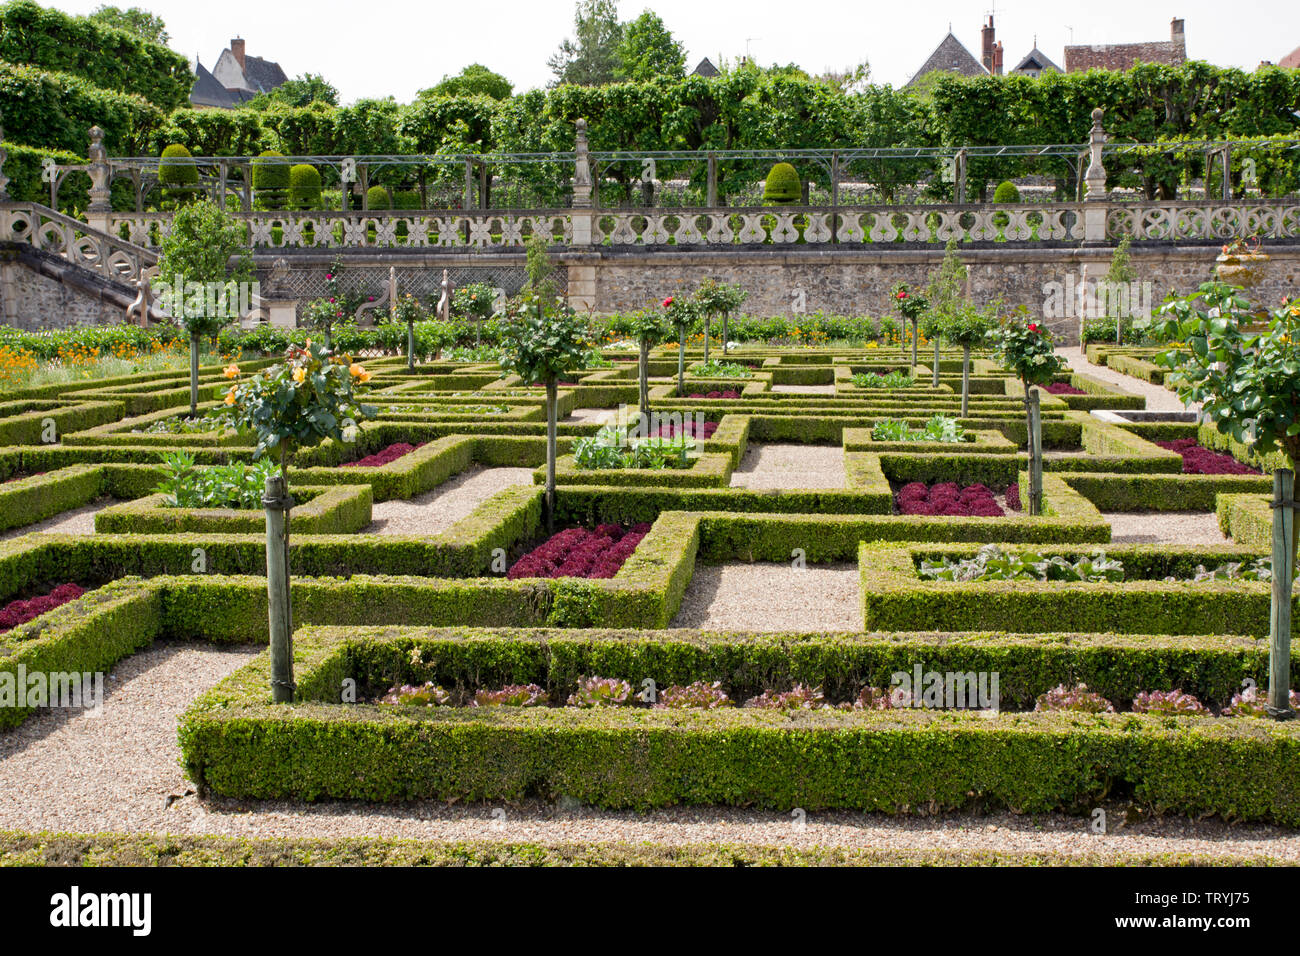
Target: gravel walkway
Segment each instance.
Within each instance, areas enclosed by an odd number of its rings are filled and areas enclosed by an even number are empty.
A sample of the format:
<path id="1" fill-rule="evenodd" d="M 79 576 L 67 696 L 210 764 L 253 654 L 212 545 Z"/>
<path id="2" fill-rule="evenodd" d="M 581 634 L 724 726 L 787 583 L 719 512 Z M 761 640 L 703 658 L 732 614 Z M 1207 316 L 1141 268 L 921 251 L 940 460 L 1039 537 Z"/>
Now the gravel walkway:
<path id="1" fill-rule="evenodd" d="M 617 415 L 617 410 L 610 409 L 577 408 L 562 422 L 572 424 L 593 423 L 613 423 Z"/>
<path id="2" fill-rule="evenodd" d="M 755 563 L 731 563 L 720 565 L 697 565 L 671 627 L 716 628 L 750 631 L 777 631 L 794 629 L 801 631 L 861 630 L 863 626 L 857 564 L 853 563 L 807 565 L 805 569 L 797 571 L 789 564 Z"/>
<path id="3" fill-rule="evenodd" d="M 1175 393 L 1163 387 L 1114 371 L 1107 367 L 1093 364 L 1075 346 L 1055 349 L 1058 355 L 1067 360 L 1072 371 L 1084 374 L 1116 387 L 1121 391 L 1146 397 L 1147 411 L 1172 411 L 1199 410 L 1199 402 L 1185 407 Z"/>
<path id="4" fill-rule="evenodd" d="M 763 489 L 804 489 L 817 488 L 840 489 L 845 487 L 843 447 L 794 444 L 751 444 L 748 447 L 739 467 L 732 474 L 730 483 L 732 487 Z"/>
<path id="5" fill-rule="evenodd" d="M 198 799 L 178 764 L 175 721 L 197 694 L 247 661 L 256 649 L 168 643 L 138 654 L 115 667 L 101 718 L 45 712 L 15 730 L 0 732 L 0 829 L 94 833 L 104 831 L 307 838 L 384 837 L 432 840 L 519 840 L 554 844 L 652 841 L 671 844 L 711 842 L 913 850 L 1145 854 L 1178 853 L 1271 857 L 1300 862 L 1300 833 L 1275 827 L 1170 818 L 1123 825 L 1126 807 L 1107 807 L 1112 832 L 1102 837 L 1089 833 L 1090 816 L 951 813 L 936 817 L 900 817 L 849 812 L 809 812 L 801 828 L 788 812 L 729 808 L 673 807 L 642 813 L 557 806 L 532 800 L 515 805 L 429 801 L 376 805 L 342 803 L 248 802 Z"/>
<path id="6" fill-rule="evenodd" d="M 532 484 L 532 468 L 486 468 L 474 464 L 470 469 L 457 475 L 431 491 L 407 500 L 392 500 L 375 504 L 372 509 L 372 523 L 365 529 L 365 533 L 393 535 L 428 535 L 441 533 L 465 517 L 491 496 L 511 486 Z"/>
<path id="7" fill-rule="evenodd" d="M 1111 524 L 1113 544 L 1169 544 L 1192 545 L 1219 545 L 1232 543 L 1219 528 L 1217 517 L 1214 513 L 1188 512 L 1148 512 L 1144 513 L 1103 513 L 1103 517 Z"/>
<path id="8" fill-rule="evenodd" d="M 40 522 L 22 527 L 0 532 L 0 540 L 6 540 L 32 533 L 46 533 L 91 535 L 95 533 L 94 524 L 94 514 L 117 502 L 110 498 L 103 498 L 77 508 L 70 510 Z"/>
<path id="9" fill-rule="evenodd" d="M 777 393 L 819 395 L 836 395 L 836 386 L 832 385 L 774 385 L 770 387 L 770 392 Z"/>

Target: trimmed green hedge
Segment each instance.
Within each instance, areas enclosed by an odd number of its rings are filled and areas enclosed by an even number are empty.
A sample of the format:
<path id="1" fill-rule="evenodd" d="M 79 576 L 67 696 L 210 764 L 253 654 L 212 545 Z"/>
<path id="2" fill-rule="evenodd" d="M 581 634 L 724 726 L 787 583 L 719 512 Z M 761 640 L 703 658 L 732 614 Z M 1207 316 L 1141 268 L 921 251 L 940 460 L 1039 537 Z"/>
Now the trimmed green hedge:
<path id="1" fill-rule="evenodd" d="M 1261 637 L 1269 633 L 1270 588 L 1266 583 L 1245 581 L 1165 582 L 1164 577 L 1190 578 L 1198 565 L 1212 568 L 1223 562 L 1250 560 L 1259 552 L 1231 547 L 1195 548 L 1170 545 L 1106 547 L 1106 554 L 1123 562 L 1127 580 L 1119 583 L 1085 583 L 1021 581 L 944 582 L 920 579 L 918 570 L 921 559 L 971 557 L 977 549 L 969 545 L 891 547 L 864 543 L 859 552 L 865 627 L 880 630 L 913 630 L 920 629 L 1057 631 L 1074 629 L 1155 634 L 1242 634 Z M 1038 552 L 1074 556 L 1084 552 L 1055 547 Z M 1293 617 L 1293 631 L 1300 636 L 1300 616 Z"/>
<path id="2" fill-rule="evenodd" d="M 1159 811 L 1266 820 L 1285 825 L 1300 823 L 1300 728 L 1293 723 L 1244 719 L 1174 718 L 1142 715 L 1006 714 L 996 717 L 921 711 L 669 711 L 638 708 L 432 708 L 424 709 L 314 703 L 268 704 L 269 658 L 264 654 L 195 702 L 182 719 L 179 735 L 186 772 L 204 793 L 240 799 L 483 800 L 568 797 L 603 809 L 712 804 L 817 810 L 831 808 L 893 813 L 991 806 L 1026 812 L 1085 808 L 1104 796 L 1131 793 L 1134 801 Z M 298 642 L 305 682 L 329 655 L 319 642 Z"/>
<path id="3" fill-rule="evenodd" d="M 121 534 L 168 534 L 180 532 L 249 533 L 265 533 L 265 512 L 261 509 L 195 509 L 165 507 L 165 494 L 154 494 L 137 500 L 108 507 L 95 514 L 94 524 L 96 533 Z M 371 523 L 372 511 L 371 488 L 367 485 L 341 485 L 324 488 L 295 485 L 291 490 L 298 503 L 290 513 L 290 534 L 345 534 L 360 531 Z"/>
<path id="4" fill-rule="evenodd" d="M 1226 493 L 1263 492 L 1271 490 L 1271 480 L 1263 477 L 1236 475 L 1147 474 L 1111 474 L 1084 472 L 1063 472 L 1058 476 L 1069 486 L 1089 500 L 1102 512 L 1139 512 L 1196 511 L 1207 512 L 1216 510 L 1216 500 Z"/>

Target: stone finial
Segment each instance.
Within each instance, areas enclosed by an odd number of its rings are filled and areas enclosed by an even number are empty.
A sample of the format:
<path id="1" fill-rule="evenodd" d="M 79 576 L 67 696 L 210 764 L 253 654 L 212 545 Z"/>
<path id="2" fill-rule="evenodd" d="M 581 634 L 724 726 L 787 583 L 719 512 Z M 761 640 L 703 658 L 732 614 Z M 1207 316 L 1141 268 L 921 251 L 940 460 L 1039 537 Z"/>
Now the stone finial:
<path id="1" fill-rule="evenodd" d="M 1099 107 L 1092 110 L 1093 123 L 1090 134 L 1090 161 L 1085 177 L 1086 199 L 1091 201 L 1104 200 L 1107 177 L 1103 163 L 1102 152 L 1107 138 L 1102 126 L 1104 110 Z"/>
<path id="2" fill-rule="evenodd" d="M 89 192 L 90 204 L 87 211 L 92 214 L 99 214 L 91 224 L 97 228 L 107 229 L 107 214 L 111 212 L 110 191 L 111 167 L 108 161 L 107 151 L 103 144 L 104 131 L 96 125 L 89 130 L 90 143 L 88 154 L 90 164 L 87 171 L 92 183 Z"/>
<path id="3" fill-rule="evenodd" d="M 448 270 L 444 268 L 440 285 L 441 289 L 441 294 L 437 304 L 437 312 L 441 321 L 449 321 L 450 315 L 451 283 L 450 283 Z"/>
<path id="4" fill-rule="evenodd" d="M 273 261 L 267 275 L 267 285 L 265 297 L 270 298 L 282 298 L 287 297 L 289 291 L 286 283 L 291 271 L 288 260 L 282 256 Z"/>
<path id="5" fill-rule="evenodd" d="M 587 207 L 591 206 L 592 180 L 586 120 L 580 118 L 576 121 L 575 150 L 575 167 L 573 205 L 577 207 Z"/>

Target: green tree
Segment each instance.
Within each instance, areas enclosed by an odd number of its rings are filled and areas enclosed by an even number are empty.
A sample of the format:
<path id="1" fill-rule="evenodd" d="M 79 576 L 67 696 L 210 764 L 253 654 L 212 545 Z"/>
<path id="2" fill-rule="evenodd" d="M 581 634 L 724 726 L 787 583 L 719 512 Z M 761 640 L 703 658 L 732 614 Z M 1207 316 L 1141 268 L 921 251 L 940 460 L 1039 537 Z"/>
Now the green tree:
<path id="1" fill-rule="evenodd" d="M 574 38 L 566 38 L 548 63 L 556 78 L 554 85 L 573 84 L 583 86 L 596 86 L 613 82 L 617 79 L 620 66 L 619 46 L 623 30 L 618 18 L 616 0 L 578 0 L 574 21 Z"/>
<path id="2" fill-rule="evenodd" d="M 619 78 L 635 82 L 647 81 L 660 77 L 682 78 L 685 74 L 686 56 L 684 46 L 674 38 L 660 17 L 647 9 L 634 20 L 622 26 L 622 34 L 617 49 L 619 61 Z"/>
<path id="3" fill-rule="evenodd" d="M 588 328 L 567 305 L 554 298 L 525 294 L 513 307 L 502 329 L 502 348 L 501 367 L 519 376 L 525 384 L 541 384 L 545 386 L 547 413 L 547 467 L 545 497 L 545 515 L 548 532 L 554 531 L 556 485 L 555 478 L 558 383 L 562 375 L 583 367 L 592 345 Z"/>
<path id="4" fill-rule="evenodd" d="M 247 108 L 265 110 L 277 104 L 282 104 L 293 107 L 304 107 L 314 103 L 322 103 L 332 106 L 338 107 L 338 90 L 320 75 L 307 73 L 290 80 L 267 92 L 260 94 L 248 102 Z"/>
<path id="5" fill-rule="evenodd" d="M 650 349 L 656 344 L 664 339 L 667 332 L 663 314 L 654 309 L 643 309 L 634 313 L 630 318 L 630 330 L 638 343 L 639 412 L 647 417 L 650 413 L 650 405 L 648 383 L 648 366 Z"/>
<path id="6" fill-rule="evenodd" d="M 196 298 L 189 290 L 210 283 L 252 282 L 252 262 L 246 227 L 207 199 L 183 207 L 174 214 L 170 231 L 160 242 L 157 283 L 168 290 L 160 294 L 172 315 L 190 334 L 190 415 L 197 416 L 199 355 L 202 338 L 214 336 L 231 318 L 229 294 L 217 299 L 202 292 Z"/>
<path id="7" fill-rule="evenodd" d="M 1123 317 L 1120 313 L 1122 301 L 1128 301 L 1128 297 L 1119 294 L 1119 288 L 1137 280 L 1137 274 L 1131 263 L 1130 248 L 1130 236 L 1125 233 L 1113 252 L 1108 271 L 1104 279 L 1107 289 L 1107 308 L 1109 315 L 1115 319 L 1116 329 L 1116 344 L 1123 344 Z"/>
<path id="8" fill-rule="evenodd" d="M 101 5 L 89 15 L 88 19 L 107 26 L 122 30 L 144 40 L 164 45 L 168 43 L 170 38 L 162 18 L 141 8 L 135 7 L 124 9 L 109 5 Z"/>
<path id="9" fill-rule="evenodd" d="M 1044 325 L 1014 317 L 994 333 L 997 355 L 1005 369 L 1014 373 L 1022 384 L 1025 398 L 1030 477 L 1029 513 L 1036 516 L 1042 512 L 1041 487 L 1042 462 L 1041 431 L 1036 429 L 1031 398 L 1031 387 L 1050 385 L 1066 363 L 1055 351 L 1050 332 Z"/>
<path id="10" fill-rule="evenodd" d="M 491 70 L 482 64 L 475 63 L 464 67 L 459 74 L 445 75 L 441 81 L 430 88 L 420 91 L 420 96 L 446 96 L 450 97 L 485 96 L 495 100 L 507 100 L 512 96 L 513 86 L 507 78 Z"/>
<path id="11" fill-rule="evenodd" d="M 961 303 L 943 323 L 943 334 L 948 341 L 961 347 L 963 351 L 961 418 L 969 418 L 970 372 L 971 349 L 985 344 L 989 335 L 996 326 L 996 322 L 990 314 L 977 308 L 969 303 Z"/>
<path id="12" fill-rule="evenodd" d="M 1158 354 L 1155 361 L 1172 371 L 1172 383 L 1185 403 L 1200 402 L 1202 415 L 1222 434 L 1228 435 L 1261 457 L 1280 450 L 1283 458 L 1274 467 L 1272 545 L 1272 599 L 1268 712 L 1279 719 L 1294 716 L 1289 703 L 1291 606 L 1297 547 L 1295 528 L 1295 470 L 1300 461 L 1300 304 L 1285 301 L 1269 316 L 1265 331 L 1255 331 L 1263 311 L 1254 307 L 1237 288 L 1214 282 L 1202 284 L 1195 294 L 1168 301 L 1159 312 L 1165 317 L 1156 332 L 1166 341 L 1179 340 L 1187 345 Z"/>

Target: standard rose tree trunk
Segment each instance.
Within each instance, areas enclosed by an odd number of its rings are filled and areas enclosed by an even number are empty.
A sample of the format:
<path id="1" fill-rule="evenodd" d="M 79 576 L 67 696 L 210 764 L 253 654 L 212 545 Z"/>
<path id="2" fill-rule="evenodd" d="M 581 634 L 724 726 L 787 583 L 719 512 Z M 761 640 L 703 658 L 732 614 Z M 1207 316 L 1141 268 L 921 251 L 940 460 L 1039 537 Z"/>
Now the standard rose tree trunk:
<path id="1" fill-rule="evenodd" d="M 647 416 L 650 410 L 650 404 L 648 394 L 648 368 L 650 345 L 649 338 L 642 337 L 639 342 L 638 370 L 639 392 L 638 402 L 640 411 Z"/>
<path id="2" fill-rule="evenodd" d="M 1295 716 L 1290 706 L 1291 632 L 1293 578 L 1296 558 L 1297 542 L 1295 524 L 1295 473 L 1289 469 L 1276 469 L 1273 474 L 1272 523 L 1272 584 L 1270 624 L 1270 662 L 1268 708 L 1270 715 L 1279 718 L 1289 718 Z"/>
<path id="3" fill-rule="evenodd" d="M 962 389 L 961 410 L 962 419 L 969 417 L 970 371 L 970 365 L 971 347 L 964 343 L 963 351 Z"/>
<path id="4" fill-rule="evenodd" d="M 190 335 L 190 417 L 196 417 L 199 398 L 199 359 L 200 337 L 196 332 Z"/>
<path id="5" fill-rule="evenodd" d="M 557 378 L 547 378 L 546 385 L 547 415 L 547 452 L 545 501 L 546 523 L 548 534 L 554 533 L 554 518 L 556 498 L 556 479 L 555 475 L 556 459 L 557 407 Z"/>

